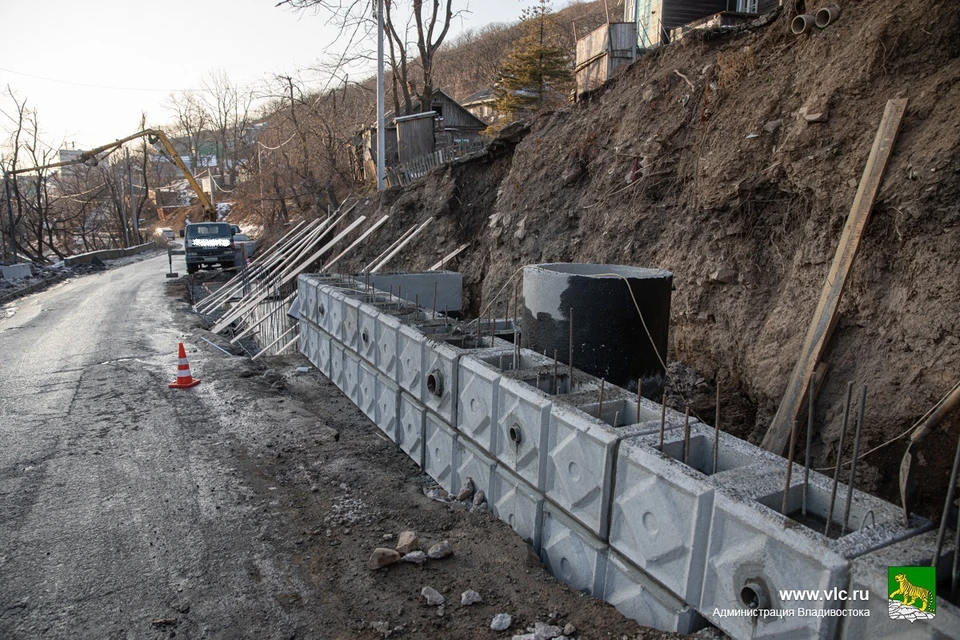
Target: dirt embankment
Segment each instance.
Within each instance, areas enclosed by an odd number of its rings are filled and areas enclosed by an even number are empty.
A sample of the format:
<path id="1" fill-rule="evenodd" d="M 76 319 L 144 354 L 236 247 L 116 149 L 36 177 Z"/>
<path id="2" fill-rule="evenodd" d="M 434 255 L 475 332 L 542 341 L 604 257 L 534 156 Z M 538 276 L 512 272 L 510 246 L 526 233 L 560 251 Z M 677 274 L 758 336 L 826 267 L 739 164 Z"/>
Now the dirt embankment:
<path id="1" fill-rule="evenodd" d="M 870 385 L 863 446 L 866 451 L 905 431 L 956 382 L 960 364 L 960 205 L 960 157 L 960 4 L 927 0 L 906 5 L 891 0 L 846 1 L 840 20 L 830 28 L 797 38 L 789 34 L 787 13 L 766 27 L 735 35 L 693 34 L 638 61 L 607 86 L 577 104 L 538 119 L 521 142 L 473 163 L 440 169 L 406 190 L 395 189 L 361 204 L 364 214 L 393 216 L 388 227 L 349 268 L 360 268 L 403 230 L 430 214 L 437 218 L 429 231 L 390 266 L 422 270 L 465 241 L 472 244 L 454 265 L 464 273 L 472 312 L 487 304 L 521 265 L 549 261 L 609 262 L 668 268 L 676 275 L 669 354 L 723 385 L 724 428 L 758 442 L 775 413 L 823 285 L 887 99 L 910 99 L 900 135 L 840 309 L 840 321 L 825 358 L 829 370 L 816 412 L 815 458 L 819 467 L 834 461 L 847 382 Z M 960 420 L 954 415 L 923 446 L 921 512 L 938 516 Z M 897 467 L 905 445 L 901 441 L 866 456 L 859 482 L 865 488 L 895 500 Z"/>

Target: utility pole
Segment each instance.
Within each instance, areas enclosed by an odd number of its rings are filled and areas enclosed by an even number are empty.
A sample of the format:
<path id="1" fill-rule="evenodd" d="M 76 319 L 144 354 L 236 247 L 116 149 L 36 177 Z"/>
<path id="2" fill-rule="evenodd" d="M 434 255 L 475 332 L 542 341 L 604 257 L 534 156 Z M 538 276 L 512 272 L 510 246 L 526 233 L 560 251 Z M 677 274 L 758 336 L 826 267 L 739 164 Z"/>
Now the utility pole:
<path id="1" fill-rule="evenodd" d="M 124 204 L 123 201 L 123 187 L 122 183 L 119 179 L 116 164 L 113 164 L 113 174 L 115 182 L 117 186 L 117 193 L 123 229 L 125 248 L 130 246 L 129 232 Z"/>
<path id="2" fill-rule="evenodd" d="M 142 240 L 139 228 L 139 214 L 138 209 L 135 205 L 133 187 L 132 170 L 130 162 L 129 149 L 124 147 L 126 165 L 128 180 L 131 217 L 132 217 L 134 234 L 136 237 L 137 244 L 141 244 Z"/>
<path id="3" fill-rule="evenodd" d="M 385 154 L 386 150 L 385 119 L 384 54 L 384 33 L 383 0 L 376 0 L 377 4 L 376 9 L 378 25 L 378 42 L 377 103 L 377 178 L 378 190 L 383 191 L 385 187 Z"/>
<path id="4" fill-rule="evenodd" d="M 11 200 L 11 193 L 10 176 L 6 169 L 4 172 L 4 180 L 8 218 L 8 229 L 13 260 L 15 263 L 18 261 L 17 246 L 14 222 Z"/>

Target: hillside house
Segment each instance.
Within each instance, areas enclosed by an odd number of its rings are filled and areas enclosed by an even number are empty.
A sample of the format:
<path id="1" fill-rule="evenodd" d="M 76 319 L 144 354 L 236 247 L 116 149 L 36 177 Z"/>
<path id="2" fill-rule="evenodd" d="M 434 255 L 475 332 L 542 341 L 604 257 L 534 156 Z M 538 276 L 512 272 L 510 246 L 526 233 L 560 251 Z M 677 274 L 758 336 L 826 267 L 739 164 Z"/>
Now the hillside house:
<path id="1" fill-rule="evenodd" d="M 497 96 L 490 87 L 486 87 L 471 94 L 461 101 L 462 106 L 478 118 L 492 125 L 499 123 L 501 115 L 496 106 L 497 100 Z"/>
<path id="2" fill-rule="evenodd" d="M 431 155 L 439 153 L 452 159 L 465 149 L 471 149 L 483 143 L 482 132 L 488 125 L 443 91 L 438 89 L 434 91 L 429 111 L 423 108 L 419 100 L 413 102 L 411 115 L 398 116 L 392 112 L 385 114 L 385 161 L 388 168 L 410 163 Z M 362 147 L 361 151 L 364 174 L 368 179 L 376 177 L 377 132 L 375 123 L 361 131 Z"/>
<path id="3" fill-rule="evenodd" d="M 642 49 L 652 48 L 667 43 L 676 38 L 691 27 L 704 28 L 731 26 L 781 6 L 782 0 L 626 0 L 624 7 L 624 21 L 636 25 L 638 46 Z"/>

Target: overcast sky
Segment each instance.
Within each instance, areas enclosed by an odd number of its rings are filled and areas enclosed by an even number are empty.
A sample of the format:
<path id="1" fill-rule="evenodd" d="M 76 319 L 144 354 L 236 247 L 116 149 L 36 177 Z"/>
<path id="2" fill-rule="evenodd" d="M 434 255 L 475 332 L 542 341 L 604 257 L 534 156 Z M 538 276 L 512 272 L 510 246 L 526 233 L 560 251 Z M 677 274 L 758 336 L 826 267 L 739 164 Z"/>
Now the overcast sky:
<path id="1" fill-rule="evenodd" d="M 271 79 L 277 73 L 296 75 L 298 71 L 311 68 L 336 31 L 322 16 L 276 8 L 271 0 L 0 0 L 0 24 L 4 25 L 0 46 L 0 86 L 11 88 L 37 110 L 45 141 L 56 146 L 63 140 L 80 148 L 98 146 L 136 131 L 141 111 L 147 111 L 149 125 L 161 126 L 171 118 L 164 104 L 171 91 L 194 89 L 211 70 L 222 69 L 234 83 L 248 85 Z M 469 11 L 452 26 L 451 34 L 490 23 L 517 20 L 522 8 L 534 3 L 528 0 L 457 0 L 454 6 L 462 9 L 469 3 Z M 10 99 L 2 98 L 0 108 L 9 113 Z M 5 117 L 1 128 L 8 130 L 10 123 Z M 568 4 L 558 0 L 555 9 Z M 301 77 L 314 78 L 307 70 Z"/>

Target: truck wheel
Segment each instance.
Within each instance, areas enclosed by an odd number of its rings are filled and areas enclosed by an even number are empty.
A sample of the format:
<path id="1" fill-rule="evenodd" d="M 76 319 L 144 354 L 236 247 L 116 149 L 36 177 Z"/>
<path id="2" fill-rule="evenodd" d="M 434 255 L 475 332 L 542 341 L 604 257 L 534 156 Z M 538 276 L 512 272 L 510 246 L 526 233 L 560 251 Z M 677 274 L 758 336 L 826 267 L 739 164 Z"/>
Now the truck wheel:
<path id="1" fill-rule="evenodd" d="M 199 268 L 199 265 L 193 264 L 187 264 L 187 272 L 188 274 L 192 274 L 196 273 Z"/>

